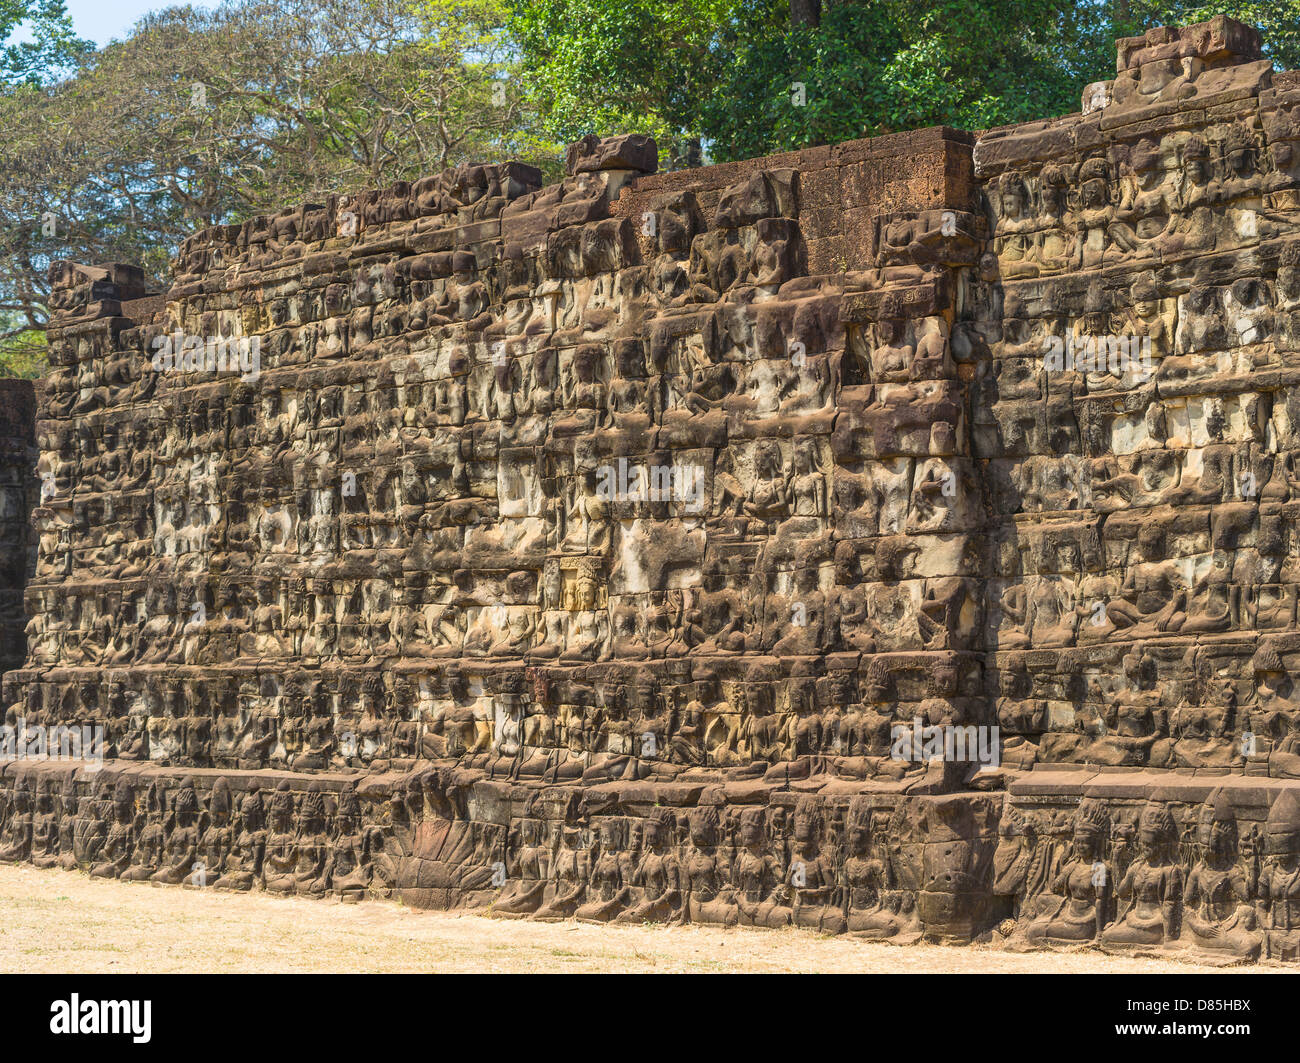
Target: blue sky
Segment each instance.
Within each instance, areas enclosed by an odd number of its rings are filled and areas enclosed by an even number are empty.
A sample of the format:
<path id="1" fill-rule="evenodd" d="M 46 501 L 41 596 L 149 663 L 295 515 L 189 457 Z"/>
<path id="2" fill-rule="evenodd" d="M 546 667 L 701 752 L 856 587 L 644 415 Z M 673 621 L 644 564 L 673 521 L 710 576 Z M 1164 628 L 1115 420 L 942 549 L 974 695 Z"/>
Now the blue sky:
<path id="1" fill-rule="evenodd" d="M 79 36 L 92 40 L 101 47 L 113 38 L 121 39 L 140 17 L 150 10 L 157 10 L 173 5 L 157 0 L 64 0 Z"/>
<path id="2" fill-rule="evenodd" d="M 172 6 L 181 0 L 172 0 L 171 4 L 164 0 L 65 0 L 66 6 L 79 36 L 93 41 L 101 47 L 113 38 L 122 39 L 138 19 L 147 12 Z"/>

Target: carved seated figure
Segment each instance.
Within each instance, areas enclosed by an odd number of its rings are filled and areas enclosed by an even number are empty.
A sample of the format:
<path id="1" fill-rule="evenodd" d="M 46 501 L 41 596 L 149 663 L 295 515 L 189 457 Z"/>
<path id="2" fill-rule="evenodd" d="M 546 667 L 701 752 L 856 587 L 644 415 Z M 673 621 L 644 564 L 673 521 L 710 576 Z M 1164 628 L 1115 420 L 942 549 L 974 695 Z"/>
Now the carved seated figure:
<path id="1" fill-rule="evenodd" d="M 362 899 L 368 891 L 371 877 L 370 856 L 371 843 L 370 832 L 363 826 L 360 804 L 352 784 L 345 784 L 339 795 L 336 816 L 336 831 L 331 846 L 329 865 L 330 892 L 345 903 L 354 903 Z"/>
<path id="2" fill-rule="evenodd" d="M 602 923 L 614 919 L 626 906 L 631 898 L 630 884 L 635 870 L 631 853 L 627 848 L 628 822 L 624 817 L 601 817 L 599 825 L 599 853 L 592 867 L 590 884 L 585 902 L 574 912 L 578 920 Z"/>
<path id="3" fill-rule="evenodd" d="M 707 711 L 705 717 L 704 742 L 706 761 L 709 765 L 725 768 L 743 766 L 750 762 L 748 750 L 742 743 L 741 722 L 747 718 L 747 694 L 743 685 L 737 683 L 729 694 L 730 700 L 720 701 Z"/>
<path id="4" fill-rule="evenodd" d="M 1080 640 L 1087 635 L 1099 638 L 1108 637 L 1116 631 L 1122 631 L 1125 638 L 1134 639 L 1179 632 L 1186 620 L 1187 592 L 1176 564 L 1164 558 L 1164 531 L 1158 523 L 1147 523 L 1141 528 L 1138 539 L 1142 560 L 1129 567 L 1119 596 L 1107 601 L 1105 610 L 1109 625 L 1080 625 Z"/>
<path id="5" fill-rule="evenodd" d="M 1300 724 L 1293 723 L 1290 731 L 1274 744 L 1268 758 L 1269 775 L 1276 778 L 1300 778 Z"/>
<path id="6" fill-rule="evenodd" d="M 876 657 L 868 667 L 868 674 L 862 688 L 863 699 L 845 725 L 843 744 L 849 757 L 858 758 L 861 776 L 900 781 L 910 774 L 924 774 L 924 768 L 908 760 L 895 758 L 893 706 L 886 658 Z"/>
<path id="7" fill-rule="evenodd" d="M 892 938 L 909 928 L 909 921 L 902 911 L 903 893 L 889 888 L 889 878 L 885 864 L 872 853 L 872 827 L 873 811 L 867 799 L 858 796 L 851 801 L 848 817 L 847 855 L 843 867 L 845 930 L 852 935 L 870 939 Z"/>
<path id="8" fill-rule="evenodd" d="M 911 366 L 910 377 L 914 380 L 938 379 L 952 377 L 956 370 L 950 354 L 948 322 L 943 318 L 936 316 L 922 320 L 918 326 L 918 337 L 914 359 Z"/>
<path id="9" fill-rule="evenodd" d="M 149 735 L 147 710 L 143 704 L 137 702 L 127 713 L 125 733 L 120 741 L 118 758 L 129 761 L 134 760 L 141 761 L 149 759 Z"/>
<path id="10" fill-rule="evenodd" d="M 998 258 L 1001 276 L 1007 280 L 1037 276 L 1040 270 L 1033 256 L 1034 239 L 1033 233 L 1037 226 L 1037 220 L 1026 212 L 1028 192 L 1021 177 L 1014 173 L 1008 173 L 998 182 L 991 195 L 995 209 L 995 231 L 993 245 Z"/>
<path id="11" fill-rule="evenodd" d="M 173 808 L 173 825 L 167 838 L 161 867 L 149 880 L 154 883 L 177 885 L 185 881 L 195 872 L 198 855 L 201 810 L 192 778 L 187 777 L 183 782 L 176 796 Z"/>
<path id="12" fill-rule="evenodd" d="M 700 628 L 704 639 L 697 648 L 699 654 L 724 655 L 744 652 L 753 636 L 746 634 L 746 612 L 742 596 L 730 588 L 717 576 L 706 574 L 699 600 Z"/>
<path id="13" fill-rule="evenodd" d="M 261 881 L 267 836 L 264 810 L 260 792 L 255 787 L 241 801 L 238 827 L 234 846 L 230 849 L 224 864 L 219 870 L 219 876 L 213 885 L 218 889 L 238 891 L 248 891 Z"/>
<path id="14" fill-rule="evenodd" d="M 268 829 L 263 867 L 265 887 L 268 891 L 292 895 L 295 889 L 298 864 L 297 835 L 294 822 L 295 812 L 295 802 L 288 780 L 283 780 L 278 786 L 271 800 Z"/>
<path id="15" fill-rule="evenodd" d="M 872 382 L 904 383 L 909 380 L 916 348 L 905 340 L 905 322 L 889 315 L 876 323 L 878 342 L 870 354 Z M 897 299 L 886 295 L 884 307 L 886 313 L 897 308 Z"/>
<path id="16" fill-rule="evenodd" d="M 233 797 L 228 780 L 222 777 L 215 780 L 210 794 L 207 826 L 202 830 L 197 850 L 196 865 L 184 883 L 187 888 L 205 888 L 213 885 L 224 872 L 231 855 L 235 840 L 233 821 Z"/>
<path id="17" fill-rule="evenodd" d="M 120 877 L 128 881 L 148 881 L 156 874 L 162 865 L 167 844 L 166 825 L 165 794 L 159 782 L 152 782 L 146 794 L 144 824 L 138 827 L 130 864 Z"/>
<path id="18" fill-rule="evenodd" d="M 835 619 L 829 608 L 828 596 L 819 590 L 820 572 L 815 568 L 808 567 L 795 570 L 789 595 L 770 593 L 767 597 L 769 639 L 775 640 L 770 651 L 777 656 L 816 656 L 822 647 L 836 644 Z"/>
<path id="19" fill-rule="evenodd" d="M 673 922 L 680 918 L 683 901 L 681 871 L 677 857 L 670 848 L 675 822 L 674 812 L 667 808 L 654 808 L 644 822 L 644 847 L 632 875 L 630 905 L 616 918 L 616 922 L 637 923 L 648 921 L 663 923 Z"/>
<path id="20" fill-rule="evenodd" d="M 266 766 L 277 743 L 276 721 L 269 711 L 259 707 L 255 709 L 238 744 L 237 766 L 242 769 L 260 769 Z"/>
<path id="21" fill-rule="evenodd" d="M 1207 688 L 1204 705 L 1181 704 L 1170 713 L 1169 724 L 1172 743 L 1172 757 L 1169 766 L 1197 768 L 1208 767 L 1225 768 L 1239 762 L 1240 754 L 1238 745 L 1232 741 L 1236 717 L 1236 692 L 1228 683 L 1215 684 Z"/>
<path id="22" fill-rule="evenodd" d="M 784 882 L 784 870 L 768 844 L 767 808 L 759 806 L 743 808 L 739 814 L 738 851 L 732 866 L 732 878 L 741 925 L 773 927 L 789 925 L 788 888 Z"/>
<path id="23" fill-rule="evenodd" d="M 305 703 L 307 716 L 301 727 L 301 744 L 297 753 L 290 758 L 289 765 L 293 771 L 314 771 L 327 769 L 334 747 L 333 724 L 333 714 L 330 710 L 327 692 L 318 689 Z"/>
<path id="24" fill-rule="evenodd" d="M 1166 804 L 1149 800 L 1140 817 L 1138 828 L 1139 851 L 1116 888 L 1120 906 L 1118 920 L 1101 933 L 1102 946 L 1123 948 L 1160 945 L 1172 942 L 1177 934 L 1181 912 L 1183 881 L 1182 871 L 1174 861 L 1171 851 L 1177 837 L 1174 823 Z"/>
<path id="25" fill-rule="evenodd" d="M 1251 662 L 1255 679 L 1254 705 L 1249 708 L 1249 732 L 1258 738 L 1270 740 L 1276 747 L 1281 747 L 1300 724 L 1300 703 L 1295 686 L 1272 640 L 1267 640 L 1260 645 Z M 1292 759 L 1295 755 L 1289 747 L 1275 756 L 1270 756 L 1270 774 L 1275 770 L 1283 778 L 1298 766 Z"/>
<path id="26" fill-rule="evenodd" d="M 92 877 L 118 878 L 130 867 L 134 846 L 135 824 L 136 819 L 134 790 L 128 778 L 121 778 L 115 787 L 113 799 L 113 821 L 109 827 L 99 862 L 89 871 Z"/>
<path id="27" fill-rule="evenodd" d="M 72 842 L 67 851 L 72 854 L 73 860 L 66 866 L 85 868 L 93 866 L 103 845 L 107 832 L 107 818 L 110 807 L 108 792 L 109 780 L 101 774 L 95 782 L 94 792 L 78 798 L 76 816 L 72 828 Z"/>
<path id="28" fill-rule="evenodd" d="M 59 798 L 60 807 L 58 851 L 59 855 L 57 866 L 65 870 L 71 870 L 77 867 L 76 847 L 79 821 L 76 776 L 70 772 L 65 778 Z"/>
<path id="29" fill-rule="evenodd" d="M 1200 848 L 1200 858 L 1188 875 L 1183 900 L 1183 922 L 1185 936 L 1195 948 L 1216 957 L 1253 961 L 1259 958 L 1264 936 L 1252 903 L 1255 887 L 1251 874 L 1239 862 L 1238 831 L 1232 803 L 1224 788 L 1214 792 L 1203 806 L 1199 817 L 1196 840 Z"/>
<path id="30" fill-rule="evenodd" d="M 839 892 L 835 870 L 828 855 L 823 850 L 821 810 L 815 798 L 804 796 L 796 805 L 792 821 L 792 848 L 786 878 L 792 893 L 791 917 L 793 924 L 830 933 L 843 932 L 843 918 L 839 903 Z"/>
<path id="31" fill-rule="evenodd" d="M 715 303 L 729 290 L 744 279 L 749 267 L 749 261 L 735 230 L 702 232 L 692 239 L 687 277 L 690 283 L 688 301 L 702 303 Z"/>
<path id="32" fill-rule="evenodd" d="M 754 478 L 742 507 L 745 514 L 757 521 L 764 522 L 769 526 L 789 515 L 790 503 L 789 491 L 783 455 L 778 444 L 770 440 L 760 442 L 755 455 Z"/>
<path id="33" fill-rule="evenodd" d="M 791 497 L 794 516 L 808 516 L 823 517 L 827 514 L 828 497 L 826 477 L 823 473 L 816 440 L 809 437 L 802 437 L 796 441 L 794 452 L 794 474 L 791 484 Z"/>
<path id="34" fill-rule="evenodd" d="M 1102 861 L 1110 820 L 1103 804 L 1086 802 L 1076 814 L 1071 854 L 1052 880 L 1049 892 L 1058 900 L 1026 928 L 1026 937 L 1030 942 L 1071 944 L 1095 940 L 1105 923 L 1110 897 L 1109 870 Z"/>
<path id="35" fill-rule="evenodd" d="M 298 812 L 295 842 L 295 861 L 292 874 L 292 892 L 297 895 L 322 896 L 328 887 L 329 859 L 332 847 L 325 831 L 325 810 L 323 793 L 319 784 L 314 782 L 309 785 Z"/>
<path id="36" fill-rule="evenodd" d="M 0 862 L 22 862 L 28 859 L 32 847 L 34 824 L 31 795 L 28 782 L 24 777 L 15 785 L 12 796 L 12 807 L 9 812 L 8 821 L 0 838 Z"/>
<path id="37" fill-rule="evenodd" d="M 687 893 L 686 920 L 693 923 L 706 923 L 727 926 L 736 925 L 739 919 L 739 910 L 735 902 L 728 859 L 719 845 L 721 824 L 718 805 L 701 805 L 691 810 L 688 817 L 690 845 L 685 856 L 682 872 Z"/>
<path id="38" fill-rule="evenodd" d="M 1167 712 L 1160 707 L 1160 696 L 1154 672 L 1154 661 L 1138 646 L 1123 658 L 1122 667 L 1126 683 L 1111 699 L 1109 716 L 1111 726 L 1087 745 L 1083 759 L 1109 765 L 1146 765 L 1157 748 L 1163 749 L 1167 760 Z"/>
<path id="39" fill-rule="evenodd" d="M 670 729 L 668 757 L 673 763 L 694 766 L 702 766 L 705 759 L 703 745 L 703 730 L 705 711 L 703 704 L 697 697 L 689 697 L 685 690 L 678 689 L 674 694 L 676 709 L 676 726 Z"/>
<path id="40" fill-rule="evenodd" d="M 501 893 L 492 906 L 492 914 L 512 918 L 521 918 L 532 914 L 541 907 L 546 889 L 550 854 L 546 842 L 546 824 L 544 820 L 529 817 L 521 820 L 512 828 L 506 855 L 506 881 Z M 579 918 L 587 918 L 590 914 L 582 915 L 585 905 L 576 912 Z M 606 853 L 602 844 L 602 859 Z"/>
<path id="41" fill-rule="evenodd" d="M 59 813 L 52 779 L 47 777 L 41 784 L 37 794 L 33 830 L 33 837 L 30 861 L 36 868 L 48 868 L 58 866 L 60 855 Z"/>
<path id="42" fill-rule="evenodd" d="M 1265 956 L 1270 959 L 1293 960 L 1300 959 L 1300 795 L 1293 787 L 1281 791 L 1271 806 L 1265 825 L 1264 840 L 1265 862 L 1260 877 L 1259 894 L 1266 911 Z"/>
<path id="43" fill-rule="evenodd" d="M 541 921 L 557 921 L 571 917 L 583 901 L 589 876 L 588 853 L 580 846 L 580 833 L 577 828 L 565 827 L 560 829 L 560 846 L 551 868 L 550 882 L 546 891 L 547 901 L 537 912 L 535 918 Z"/>

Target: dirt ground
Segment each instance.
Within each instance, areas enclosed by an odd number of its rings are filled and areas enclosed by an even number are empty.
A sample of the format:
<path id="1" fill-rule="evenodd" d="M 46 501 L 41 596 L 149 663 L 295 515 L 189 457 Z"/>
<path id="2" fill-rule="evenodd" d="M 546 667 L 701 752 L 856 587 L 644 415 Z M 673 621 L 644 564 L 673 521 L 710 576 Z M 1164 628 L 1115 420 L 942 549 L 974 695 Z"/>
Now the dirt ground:
<path id="1" fill-rule="evenodd" d="M 1093 953 L 1019 955 L 987 947 L 894 946 L 823 937 L 807 931 L 646 926 L 632 927 L 532 923 L 465 914 L 412 911 L 395 902 L 369 901 L 354 905 L 253 894 L 237 895 L 91 879 L 81 873 L 0 865 L 0 972 L 116 973 L 121 972 L 855 972 L 904 973 L 1018 972 L 1031 973 L 1187 973 L 1211 969 L 1156 959 L 1114 957 Z"/>

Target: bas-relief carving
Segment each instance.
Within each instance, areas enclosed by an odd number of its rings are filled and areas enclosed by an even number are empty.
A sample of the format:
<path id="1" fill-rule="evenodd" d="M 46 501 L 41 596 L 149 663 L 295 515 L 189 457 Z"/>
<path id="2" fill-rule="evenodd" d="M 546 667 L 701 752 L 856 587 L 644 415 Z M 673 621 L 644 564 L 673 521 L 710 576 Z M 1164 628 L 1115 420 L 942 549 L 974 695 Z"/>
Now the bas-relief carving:
<path id="1" fill-rule="evenodd" d="M 36 432 L 42 488 L 27 540 L 17 493 L 12 547 L 38 544 L 27 600 L 27 660 L 4 684 L 9 721 L 104 724 L 107 765 L 100 777 L 8 769 L 0 814 L 0 857 L 131 879 L 202 884 L 355 900 L 378 891 L 424 906 L 489 905 L 500 916 L 800 926 L 890 940 L 969 940 L 998 930 L 1013 945 L 1186 951 L 1228 962 L 1291 957 L 1292 780 L 1300 776 L 1293 500 L 1300 247 L 1295 231 L 1300 86 L 1264 61 L 1253 30 L 1222 19 L 1121 42 L 1117 79 L 1087 88 L 1082 114 L 969 136 L 942 129 L 661 176 L 652 140 L 634 136 L 578 142 L 557 185 L 519 163 L 473 167 L 195 234 L 181 247 L 171 291 L 154 298 L 133 266 L 55 267 L 50 361 Z M 899 758 L 894 726 L 998 727 L 998 766 Z M 149 355 L 174 335 L 259 340 L 257 372 L 153 372 Z M 1064 765 L 1095 781 L 1111 768 L 1143 771 L 1149 793 L 1102 799 L 1083 781 L 1053 805 L 1034 789 L 1035 769 Z M 898 178 L 902 156 L 934 175 L 933 191 Z"/>

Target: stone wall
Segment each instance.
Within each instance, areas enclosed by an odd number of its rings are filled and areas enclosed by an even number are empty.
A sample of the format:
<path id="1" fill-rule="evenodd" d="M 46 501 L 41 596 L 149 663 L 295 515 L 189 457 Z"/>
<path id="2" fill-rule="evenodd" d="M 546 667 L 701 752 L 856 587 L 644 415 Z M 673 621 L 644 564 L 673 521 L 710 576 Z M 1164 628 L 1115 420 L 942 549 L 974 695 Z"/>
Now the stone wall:
<path id="1" fill-rule="evenodd" d="M 1293 958 L 1300 936 L 1288 900 L 1300 888 L 1295 600 L 1293 375 L 1297 370 L 1300 78 L 1272 72 L 1249 28 L 1221 19 L 1120 43 L 1117 79 L 1085 88 L 1083 114 L 972 135 L 937 128 L 661 176 L 652 141 L 633 136 L 574 144 L 560 185 L 519 164 L 474 167 L 196 234 L 182 247 L 169 293 L 149 294 L 133 267 L 59 266 L 40 434 L 44 482 L 26 666 L 6 675 L 7 704 L 31 727 L 103 726 L 105 763 L 97 769 L 23 759 L 5 770 L 0 855 L 133 878 L 357 897 L 375 890 L 427 907 L 484 906 L 509 916 L 800 925 L 894 940 L 1005 938 L 1014 946 L 1088 943 L 1239 959 Z M 932 761 L 925 727 L 971 739 Z"/>
<path id="2" fill-rule="evenodd" d="M 24 588 L 36 564 L 36 541 L 30 520 L 41 486 L 34 475 L 37 456 L 35 432 L 36 404 L 36 387 L 32 381 L 16 379 L 0 379 L 0 671 L 21 667 L 25 659 L 24 629 L 27 619 L 24 607 Z"/>

